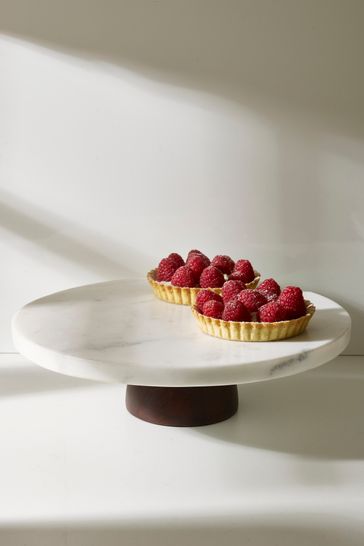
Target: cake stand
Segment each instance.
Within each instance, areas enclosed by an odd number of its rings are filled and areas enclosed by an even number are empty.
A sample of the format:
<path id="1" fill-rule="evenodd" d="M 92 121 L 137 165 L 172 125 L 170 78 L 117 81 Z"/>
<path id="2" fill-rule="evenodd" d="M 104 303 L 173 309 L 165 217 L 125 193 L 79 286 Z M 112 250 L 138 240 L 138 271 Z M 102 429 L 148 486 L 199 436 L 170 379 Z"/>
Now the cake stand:
<path id="1" fill-rule="evenodd" d="M 177 426 L 195 426 L 215 423 L 231 417 L 238 409 L 237 384 L 273 379 L 298 373 L 318 366 L 334 358 L 346 347 L 350 336 L 350 317 L 344 309 L 332 300 L 311 292 L 305 293 L 305 297 L 314 303 L 316 310 L 306 332 L 297 337 L 282 341 L 256 343 L 227 341 L 209 336 L 201 332 L 189 307 L 165 303 L 155 298 L 145 280 L 118 280 L 79 287 L 56 293 L 29 303 L 16 314 L 13 320 L 13 335 L 16 348 L 26 357 L 42 367 L 63 374 L 100 381 L 127 383 L 126 405 L 129 412 L 143 420 L 158 424 Z"/>

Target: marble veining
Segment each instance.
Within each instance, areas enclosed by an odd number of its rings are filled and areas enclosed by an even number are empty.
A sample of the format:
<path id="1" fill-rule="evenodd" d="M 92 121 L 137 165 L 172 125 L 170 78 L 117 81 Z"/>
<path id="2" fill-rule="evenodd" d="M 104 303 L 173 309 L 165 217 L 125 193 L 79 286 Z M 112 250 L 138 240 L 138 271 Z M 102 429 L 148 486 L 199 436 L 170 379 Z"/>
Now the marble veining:
<path id="1" fill-rule="evenodd" d="M 315 304 L 317 310 L 306 332 L 300 336 L 285 341 L 264 343 L 232 342 L 208 336 L 201 332 L 188 307 L 168 304 L 155 298 L 145 280 L 121 280 L 84 286 L 60 292 L 32 302 L 21 309 L 13 319 L 13 336 L 16 347 L 22 354 L 41 366 L 64 374 L 104 381 L 161 386 L 190 386 L 232 384 L 259 381 L 293 374 L 312 368 L 332 359 L 346 347 L 350 336 L 350 317 L 344 309 L 332 300 L 311 292 L 304 295 Z"/>
<path id="2" fill-rule="evenodd" d="M 276 364 L 271 368 L 270 373 L 272 376 L 284 369 L 288 367 L 291 368 L 292 366 L 302 362 L 306 360 L 308 355 L 306 351 L 304 351 L 301 353 Z"/>

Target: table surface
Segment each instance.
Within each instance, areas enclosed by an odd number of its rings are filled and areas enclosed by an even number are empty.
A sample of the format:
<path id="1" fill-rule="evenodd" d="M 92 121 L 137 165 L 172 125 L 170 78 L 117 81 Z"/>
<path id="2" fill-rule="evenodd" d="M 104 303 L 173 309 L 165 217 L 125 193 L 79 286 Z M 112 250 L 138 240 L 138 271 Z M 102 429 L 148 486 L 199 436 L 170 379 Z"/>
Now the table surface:
<path id="1" fill-rule="evenodd" d="M 28 304 L 17 313 L 13 321 L 14 342 L 20 353 L 41 366 L 60 373 L 82 378 L 139 385 L 172 386 L 192 386 L 236 384 L 270 379 L 298 373 L 317 366 L 334 358 L 347 346 L 350 334 L 350 317 L 344 309 L 332 300 L 309 291 L 304 296 L 315 304 L 316 312 L 304 334 L 284 341 L 255 343 L 226 341 L 203 334 L 188 307 L 169 304 L 155 298 L 145 280 L 119 280 L 79 287 L 50 295 Z"/>
<path id="2" fill-rule="evenodd" d="M 136 419 L 128 413 L 123 402 L 124 386 L 83 380 L 49 372 L 16 355 L 0 355 L 0 412 L 1 434 L 0 497 L 0 544 L 6 546 L 168 546 L 242 546 L 362 546 L 364 542 L 364 443 L 363 426 L 364 404 L 364 357 L 339 357 L 336 361 L 310 372 L 274 381 L 242 385 L 238 388 L 241 404 L 238 413 L 225 423 L 195 428 L 159 427 Z"/>

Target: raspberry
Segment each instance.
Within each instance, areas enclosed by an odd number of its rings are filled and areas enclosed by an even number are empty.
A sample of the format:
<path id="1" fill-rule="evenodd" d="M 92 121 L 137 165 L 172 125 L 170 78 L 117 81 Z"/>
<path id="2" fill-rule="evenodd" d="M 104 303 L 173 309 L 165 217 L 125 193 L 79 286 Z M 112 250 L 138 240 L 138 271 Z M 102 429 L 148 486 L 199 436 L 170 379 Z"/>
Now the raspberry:
<path id="1" fill-rule="evenodd" d="M 258 288 L 257 291 L 263 295 L 266 299 L 268 302 L 277 300 L 278 298 L 278 294 L 272 290 L 266 289 L 261 290 L 263 289 Z"/>
<path id="2" fill-rule="evenodd" d="M 210 290 L 205 290 L 205 289 L 199 291 L 196 298 L 196 304 L 197 310 L 201 313 L 202 313 L 203 305 L 208 301 L 213 300 L 223 302 L 223 301 L 220 295 Z"/>
<path id="3" fill-rule="evenodd" d="M 228 280 L 238 280 L 244 283 L 244 281 L 243 279 L 245 278 L 244 274 L 242 274 L 238 272 L 234 272 L 230 274 L 228 278 L 230 279 Z"/>
<path id="4" fill-rule="evenodd" d="M 306 307 L 303 296 L 302 291 L 299 287 L 287 286 L 281 293 L 278 299 L 279 304 L 285 309 L 288 319 L 293 319 L 298 318 L 306 314 Z"/>
<path id="5" fill-rule="evenodd" d="M 173 275 L 171 279 L 171 284 L 175 286 L 182 287 L 189 287 L 191 288 L 197 286 L 197 281 L 192 271 L 189 267 L 185 265 L 178 268 Z"/>
<path id="6" fill-rule="evenodd" d="M 213 266 L 207 266 L 203 271 L 200 277 L 200 286 L 203 288 L 212 288 L 221 287 L 224 283 L 224 278 L 223 274 L 220 270 Z"/>
<path id="7" fill-rule="evenodd" d="M 186 263 L 192 254 L 193 255 L 196 254 L 201 255 L 208 259 L 208 257 L 200 251 L 196 249 L 192 249 L 194 250 L 190 250 L 187 256 L 187 258 Z M 210 261 L 209 262 L 210 264 Z"/>
<path id="8" fill-rule="evenodd" d="M 280 293 L 281 292 L 279 284 L 272 278 L 270 278 L 265 280 L 259 285 L 258 290 L 264 293 L 266 291 L 269 293 L 275 293 L 278 297 Z"/>
<path id="9" fill-rule="evenodd" d="M 223 316 L 222 315 L 224 309 L 224 305 L 222 301 L 210 300 L 203 305 L 203 314 L 206 316 L 219 319 Z"/>
<path id="10" fill-rule="evenodd" d="M 236 296 L 243 290 L 245 289 L 245 286 L 241 281 L 237 280 L 229 280 L 224 283 L 224 284 L 222 288 L 222 296 L 225 304 L 230 300 Z"/>
<path id="11" fill-rule="evenodd" d="M 160 262 L 158 266 L 156 276 L 156 280 L 159 282 L 166 281 L 170 281 L 175 272 L 178 267 L 175 263 L 173 259 L 172 259 L 168 258 L 163 258 Z"/>
<path id="12" fill-rule="evenodd" d="M 284 309 L 278 302 L 274 301 L 266 304 L 259 308 L 257 315 L 258 315 L 258 320 L 262 322 L 274 322 L 283 321 L 287 319 L 286 313 Z"/>
<path id="13" fill-rule="evenodd" d="M 189 258 L 191 254 L 203 254 L 202 252 L 196 249 L 193 249 L 189 251 L 187 256 L 187 260 Z"/>
<path id="14" fill-rule="evenodd" d="M 229 256 L 225 255 L 218 255 L 213 258 L 211 264 L 219 269 L 225 274 L 229 274 L 233 271 L 235 263 L 234 262 Z"/>
<path id="15" fill-rule="evenodd" d="M 172 260 L 176 265 L 176 269 L 177 268 L 182 266 L 186 264 L 185 263 L 183 259 L 179 254 L 175 253 L 171 253 L 168 257 L 168 259 Z"/>
<path id="16" fill-rule="evenodd" d="M 207 257 L 202 254 L 191 254 L 187 260 L 186 265 L 188 265 L 193 272 L 197 278 L 199 278 L 203 270 L 210 265 L 210 261 Z"/>
<path id="17" fill-rule="evenodd" d="M 235 267 L 234 268 L 233 273 L 239 272 L 241 275 L 241 279 L 244 283 L 248 283 L 254 280 L 255 276 L 255 274 L 252 266 L 249 260 L 240 259 L 235 263 Z"/>
<path id="18" fill-rule="evenodd" d="M 249 312 L 246 308 L 241 302 L 236 299 L 233 299 L 226 304 L 222 315 L 222 319 L 226 321 L 251 321 L 251 316 Z"/>
<path id="19" fill-rule="evenodd" d="M 268 302 L 265 296 L 256 290 L 246 289 L 241 292 L 238 296 L 238 300 L 251 312 L 256 312 L 262 306 Z"/>

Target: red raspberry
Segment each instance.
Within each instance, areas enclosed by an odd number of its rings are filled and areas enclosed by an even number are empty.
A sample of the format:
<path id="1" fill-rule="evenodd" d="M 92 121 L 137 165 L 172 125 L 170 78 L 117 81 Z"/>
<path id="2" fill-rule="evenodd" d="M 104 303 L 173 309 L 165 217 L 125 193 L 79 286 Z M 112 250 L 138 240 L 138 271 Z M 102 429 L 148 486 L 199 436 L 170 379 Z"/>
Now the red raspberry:
<path id="1" fill-rule="evenodd" d="M 234 262 L 229 256 L 225 255 L 218 255 L 213 258 L 211 264 L 219 269 L 225 274 L 229 274 L 233 271 L 235 263 Z"/>
<path id="2" fill-rule="evenodd" d="M 244 281 L 243 279 L 245 278 L 244 274 L 238 272 L 234 272 L 230 274 L 228 278 L 230 279 L 228 280 L 238 280 L 244 283 Z"/>
<path id="3" fill-rule="evenodd" d="M 255 274 L 252 266 L 249 260 L 240 259 L 235 263 L 235 267 L 234 268 L 233 273 L 239 272 L 241 275 L 241 279 L 244 283 L 248 283 L 254 280 L 255 276 Z"/>
<path id="4" fill-rule="evenodd" d="M 232 299 L 226 304 L 222 315 L 222 319 L 226 321 L 251 321 L 251 316 L 249 312 L 245 306 L 241 302 L 236 299 Z"/>
<path id="5" fill-rule="evenodd" d="M 273 301 L 266 304 L 259 308 L 257 315 L 260 322 L 275 322 L 287 320 L 285 309 L 277 302 Z"/>
<path id="6" fill-rule="evenodd" d="M 222 288 L 222 296 L 225 304 L 230 300 L 236 296 L 243 290 L 245 289 L 245 286 L 241 281 L 237 280 L 229 280 L 224 283 L 224 284 Z"/>
<path id="7" fill-rule="evenodd" d="M 262 290 L 259 288 L 258 287 L 258 292 L 262 294 L 265 297 L 268 302 L 277 300 L 278 298 L 278 297 L 277 293 L 267 289 Z"/>
<path id="8" fill-rule="evenodd" d="M 188 265 L 195 275 L 197 279 L 198 278 L 199 278 L 203 270 L 210 265 L 210 261 L 207 257 L 202 254 L 191 254 L 187 260 L 186 265 Z"/>
<path id="9" fill-rule="evenodd" d="M 213 266 L 207 266 L 203 271 L 200 277 L 200 286 L 203 288 L 212 288 L 221 287 L 224 283 L 224 278 L 223 274 L 220 270 Z"/>
<path id="10" fill-rule="evenodd" d="M 265 296 L 256 290 L 246 289 L 241 292 L 238 296 L 238 300 L 251 312 L 257 312 L 259 308 L 267 303 L 267 300 Z"/>
<path id="11" fill-rule="evenodd" d="M 264 293 L 266 291 L 269 293 L 275 293 L 278 297 L 281 291 L 279 284 L 272 278 L 270 278 L 265 280 L 259 285 L 258 290 Z"/>
<path id="12" fill-rule="evenodd" d="M 203 289 L 198 292 L 196 299 L 196 304 L 197 310 L 201 313 L 202 313 L 203 305 L 208 301 L 213 300 L 223 302 L 222 297 L 218 294 L 210 290 Z"/>
<path id="13" fill-rule="evenodd" d="M 201 255 L 208 259 L 208 257 L 200 251 L 196 249 L 192 249 L 194 250 L 190 250 L 187 256 L 187 258 L 186 263 L 187 261 L 190 257 L 192 255 L 196 254 Z M 210 264 L 210 261 L 209 262 Z"/>
<path id="14" fill-rule="evenodd" d="M 168 259 L 172 260 L 176 265 L 176 269 L 177 268 L 182 266 L 186 264 L 185 263 L 183 259 L 179 254 L 175 253 L 171 253 L 168 257 Z"/>
<path id="15" fill-rule="evenodd" d="M 222 315 L 224 309 L 224 305 L 222 301 L 210 300 L 203 305 L 203 314 L 206 316 L 219 319 L 223 316 Z"/>
<path id="16" fill-rule="evenodd" d="M 158 266 L 156 276 L 156 280 L 159 282 L 166 281 L 170 281 L 175 272 L 178 267 L 175 263 L 173 259 L 172 259 L 168 258 L 163 258 L 160 262 Z"/>
<path id="17" fill-rule="evenodd" d="M 187 260 L 191 254 L 202 254 L 202 252 L 196 249 L 193 249 L 189 251 L 187 256 Z"/>
<path id="18" fill-rule="evenodd" d="M 299 287 L 287 286 L 281 293 L 278 299 L 279 304 L 285 309 L 288 319 L 293 319 L 298 318 L 306 314 L 306 307 L 303 296 L 302 291 Z"/>
<path id="19" fill-rule="evenodd" d="M 182 287 L 189 287 L 191 288 L 197 286 L 197 281 L 191 269 L 186 265 L 178 268 L 173 275 L 171 280 L 171 284 L 175 286 Z"/>

